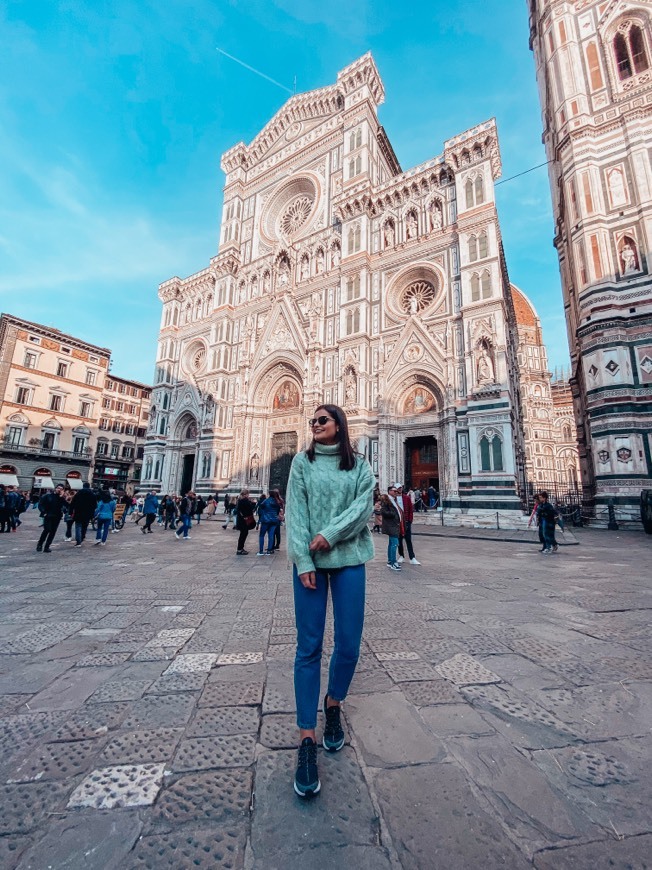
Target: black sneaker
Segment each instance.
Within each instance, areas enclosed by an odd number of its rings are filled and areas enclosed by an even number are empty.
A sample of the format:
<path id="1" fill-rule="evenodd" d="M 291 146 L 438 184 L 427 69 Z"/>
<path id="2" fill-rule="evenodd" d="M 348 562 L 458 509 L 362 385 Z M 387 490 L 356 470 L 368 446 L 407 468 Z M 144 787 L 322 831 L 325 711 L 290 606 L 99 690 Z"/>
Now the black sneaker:
<path id="1" fill-rule="evenodd" d="M 325 695 L 323 705 L 325 717 L 325 726 L 323 736 L 323 745 L 326 750 L 330 752 L 334 752 L 338 751 L 344 746 L 345 738 L 344 732 L 341 725 L 340 706 L 327 707 L 327 695 Z"/>
<path id="2" fill-rule="evenodd" d="M 42 552 L 42 545 L 37 545 L 36 550 L 36 552 Z"/>
<path id="3" fill-rule="evenodd" d="M 294 782 L 294 790 L 299 797 L 304 798 L 309 798 L 319 793 L 321 786 L 318 773 L 317 760 L 317 743 L 311 738 L 306 736 L 299 747 L 297 767 Z"/>

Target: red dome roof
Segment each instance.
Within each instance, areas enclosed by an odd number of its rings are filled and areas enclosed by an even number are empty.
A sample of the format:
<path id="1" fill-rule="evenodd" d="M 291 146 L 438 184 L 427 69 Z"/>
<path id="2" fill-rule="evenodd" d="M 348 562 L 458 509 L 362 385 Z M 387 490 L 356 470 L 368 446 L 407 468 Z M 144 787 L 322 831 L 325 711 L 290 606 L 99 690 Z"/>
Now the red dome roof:
<path id="1" fill-rule="evenodd" d="M 511 285 L 512 294 L 517 324 L 522 326 L 531 327 L 537 327 L 538 323 L 538 318 L 535 310 L 531 302 L 519 288 L 512 284 Z"/>

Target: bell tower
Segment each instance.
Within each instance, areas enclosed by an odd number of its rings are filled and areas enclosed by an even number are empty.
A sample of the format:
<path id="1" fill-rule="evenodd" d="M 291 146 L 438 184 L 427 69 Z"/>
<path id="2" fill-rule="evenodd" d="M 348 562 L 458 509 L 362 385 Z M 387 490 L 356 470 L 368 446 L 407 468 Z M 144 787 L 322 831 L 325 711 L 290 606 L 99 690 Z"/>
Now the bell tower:
<path id="1" fill-rule="evenodd" d="M 652 473 L 652 285 L 649 268 L 652 237 L 652 4 L 651 0 L 528 0 L 530 15 L 530 46 L 533 51 L 542 108 L 543 138 L 547 153 L 555 222 L 555 244 L 559 259 L 572 369 L 571 382 L 574 401 L 583 484 L 599 506 L 613 501 L 619 518 L 636 520 L 640 491 Z"/>

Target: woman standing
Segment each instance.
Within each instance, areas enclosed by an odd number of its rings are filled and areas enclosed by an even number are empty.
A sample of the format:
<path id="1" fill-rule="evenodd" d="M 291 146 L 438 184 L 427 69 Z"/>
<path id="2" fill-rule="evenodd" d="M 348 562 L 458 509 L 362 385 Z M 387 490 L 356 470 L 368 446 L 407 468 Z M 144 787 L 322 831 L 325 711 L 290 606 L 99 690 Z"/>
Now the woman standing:
<path id="1" fill-rule="evenodd" d="M 95 545 L 105 545 L 109 529 L 113 519 L 116 503 L 108 489 L 103 489 L 101 492 L 95 514 L 96 524 L 96 538 Z"/>
<path id="2" fill-rule="evenodd" d="M 260 525 L 259 536 L 259 547 L 258 556 L 270 555 L 274 555 L 274 542 L 277 529 L 280 525 L 282 509 L 282 502 L 278 490 L 270 491 L 270 496 L 258 504 L 258 513 Z M 264 549 L 264 543 L 267 534 L 267 550 Z M 278 498 L 274 496 L 274 492 L 278 494 Z"/>
<path id="3" fill-rule="evenodd" d="M 249 532 L 257 524 L 254 516 L 255 504 L 249 497 L 249 489 L 242 489 L 236 508 L 236 529 L 240 532 L 237 544 L 237 555 L 248 555 L 248 551 L 244 550 L 244 545 Z"/>
<path id="4" fill-rule="evenodd" d="M 401 571 L 401 566 L 397 560 L 397 553 L 403 521 L 402 512 L 396 501 L 397 489 L 394 485 L 388 488 L 388 494 L 381 497 L 382 533 L 388 536 L 388 557 L 387 564 L 393 571 Z"/>
<path id="5" fill-rule="evenodd" d="M 347 419 L 342 408 L 331 404 L 318 407 L 311 422 L 312 441 L 308 449 L 294 457 L 289 480 L 286 515 L 289 557 L 292 562 L 297 640 L 294 680 L 300 743 L 293 790 L 301 797 L 309 797 L 320 792 L 315 731 L 320 690 L 320 669 L 329 586 L 333 602 L 335 642 L 329 670 L 328 690 L 323 701 L 326 720 L 322 744 L 327 751 L 338 751 L 344 744 L 344 734 L 340 719 L 340 703 L 346 696 L 358 661 L 365 607 L 365 563 L 373 558 L 374 550 L 368 520 L 373 506 L 374 476 L 367 461 L 355 453 L 349 439 Z"/>
<path id="6" fill-rule="evenodd" d="M 284 521 L 285 503 L 278 489 L 270 490 L 270 496 L 275 499 L 280 508 L 279 513 L 278 522 L 275 528 L 274 535 L 273 548 L 275 551 L 280 549 L 281 539 L 281 525 Z"/>

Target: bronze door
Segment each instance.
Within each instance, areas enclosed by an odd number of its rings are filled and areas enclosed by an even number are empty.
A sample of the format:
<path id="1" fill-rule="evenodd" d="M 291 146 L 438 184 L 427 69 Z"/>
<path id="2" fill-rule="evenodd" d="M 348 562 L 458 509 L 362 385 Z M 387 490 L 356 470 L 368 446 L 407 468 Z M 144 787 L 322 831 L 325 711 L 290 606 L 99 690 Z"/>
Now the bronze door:
<path id="1" fill-rule="evenodd" d="M 298 437 L 295 432 L 283 432 L 272 435 L 272 444 L 269 483 L 269 490 L 278 489 L 283 497 L 285 496 L 291 463 L 297 451 Z"/>

